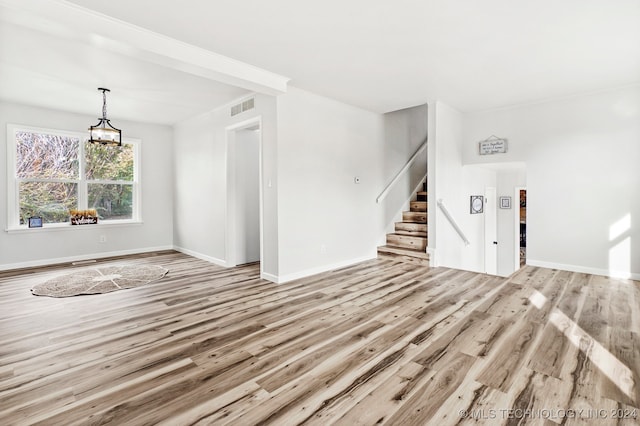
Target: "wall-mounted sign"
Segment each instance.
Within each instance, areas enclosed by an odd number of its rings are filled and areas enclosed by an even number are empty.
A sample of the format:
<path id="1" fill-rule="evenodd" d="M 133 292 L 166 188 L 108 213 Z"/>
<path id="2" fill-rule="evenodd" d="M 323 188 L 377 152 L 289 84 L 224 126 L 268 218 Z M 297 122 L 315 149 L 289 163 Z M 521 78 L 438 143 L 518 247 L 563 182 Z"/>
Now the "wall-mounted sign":
<path id="1" fill-rule="evenodd" d="M 472 214 L 476 214 L 483 213 L 484 196 L 480 195 L 471 195 L 470 198 L 470 213 Z"/>
<path id="2" fill-rule="evenodd" d="M 492 135 L 492 136 L 484 140 L 479 142 L 479 155 L 487 155 L 507 152 L 507 139 L 497 137 Z"/>

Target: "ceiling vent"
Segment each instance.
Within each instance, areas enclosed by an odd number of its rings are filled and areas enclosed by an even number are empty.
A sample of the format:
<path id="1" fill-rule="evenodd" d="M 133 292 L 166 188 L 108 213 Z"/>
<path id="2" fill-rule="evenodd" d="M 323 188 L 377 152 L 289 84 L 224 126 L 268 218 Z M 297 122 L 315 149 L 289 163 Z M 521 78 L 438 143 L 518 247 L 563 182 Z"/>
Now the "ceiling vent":
<path id="1" fill-rule="evenodd" d="M 250 98 L 238 104 L 232 106 L 231 109 L 231 115 L 232 117 L 248 110 L 254 109 L 255 105 L 255 98 Z"/>

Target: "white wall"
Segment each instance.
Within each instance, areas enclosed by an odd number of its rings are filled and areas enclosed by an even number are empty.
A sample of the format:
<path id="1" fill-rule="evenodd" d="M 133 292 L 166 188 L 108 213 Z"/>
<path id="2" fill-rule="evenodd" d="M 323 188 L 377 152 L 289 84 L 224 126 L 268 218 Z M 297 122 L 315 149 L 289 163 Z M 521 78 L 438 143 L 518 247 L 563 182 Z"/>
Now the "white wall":
<path id="1" fill-rule="evenodd" d="M 175 139 L 174 146 L 175 168 L 174 238 L 176 248 L 190 254 L 224 265 L 226 261 L 227 185 L 227 164 L 226 160 L 227 128 L 252 118 L 261 117 L 263 187 L 263 252 L 262 267 L 265 278 L 276 280 L 278 275 L 277 153 L 277 137 L 275 97 L 263 95 L 255 95 L 256 108 L 231 117 L 228 105 L 179 123 L 174 127 Z"/>
<path id="2" fill-rule="evenodd" d="M 427 136 L 428 109 L 427 104 L 384 114 L 384 125 L 383 164 L 380 170 L 385 186 L 390 183 L 425 140 Z M 386 197 L 381 203 L 383 208 L 383 220 L 387 232 L 394 232 L 394 223 L 401 220 L 401 214 L 403 210 L 409 210 L 409 199 L 416 199 L 414 191 L 422 181 L 427 170 L 427 149 L 420 153 L 411 167 L 393 186 Z M 381 244 L 385 243 L 385 236 L 381 235 Z"/>
<path id="3" fill-rule="evenodd" d="M 173 217 L 172 210 L 173 199 L 172 194 L 173 169 L 171 156 L 172 150 L 172 128 L 165 126 L 136 123 L 118 120 L 113 121 L 118 127 L 123 129 L 123 136 L 141 139 L 141 209 L 143 224 L 114 226 L 109 225 L 83 226 L 52 230 L 38 229 L 8 233 L 4 231 L 7 225 L 7 150 L 6 131 L 8 123 L 19 124 L 52 129 L 83 131 L 96 121 L 95 117 L 27 106 L 0 101 L 0 189 L 0 199 L 2 203 L 0 210 L 0 220 L 3 230 L 0 234 L 0 269 L 8 269 L 120 254 L 171 248 L 173 243 L 172 228 Z M 106 243 L 99 243 L 100 234 L 107 238 Z"/>
<path id="4" fill-rule="evenodd" d="M 377 243 L 384 230 L 381 218 L 383 208 L 375 202 L 385 183 L 381 171 L 385 166 L 384 149 L 384 120 L 382 116 L 292 87 L 287 94 L 279 96 L 277 102 L 278 117 L 279 245 L 279 269 L 281 282 L 376 256 Z M 354 176 L 361 177 L 361 184 L 354 184 Z"/>
<path id="5" fill-rule="evenodd" d="M 435 265 L 480 272 L 484 272 L 484 214 L 470 214 L 470 195 L 484 195 L 486 187 L 496 187 L 496 172 L 485 168 L 462 165 L 462 135 L 463 117 L 461 113 L 441 102 L 435 102 L 429 110 L 435 116 L 429 121 L 434 123 L 435 141 L 433 149 L 434 162 L 430 169 L 430 220 L 435 222 L 430 223 L 430 249 L 434 250 L 434 257 L 433 261 Z M 464 233 L 470 244 L 466 245 L 440 209 L 436 206 L 435 201 L 441 199 L 449 212 Z"/>
<path id="6" fill-rule="evenodd" d="M 402 199 L 396 205 L 376 203 L 376 197 L 415 151 L 426 135 L 426 106 L 408 109 L 384 116 L 351 106 L 295 88 L 290 86 L 289 92 L 276 98 L 258 95 L 256 99 L 256 109 L 231 118 L 227 106 L 185 121 L 175 126 L 175 246 L 185 252 L 226 266 L 227 177 L 226 150 L 226 128 L 255 116 L 262 116 L 264 224 L 263 265 L 266 278 L 282 282 L 375 257 L 377 246 L 384 239 L 386 222 L 382 218 L 391 210 L 398 214 L 417 182 L 411 174 L 395 193 Z M 356 176 L 360 177 L 361 184 L 353 183 Z M 207 220 L 201 220 L 204 211 Z"/>
<path id="7" fill-rule="evenodd" d="M 174 126 L 175 141 L 174 146 L 175 175 L 174 216 L 174 242 L 177 248 L 217 259 L 223 263 L 225 258 L 226 185 L 225 140 L 217 140 L 217 131 L 214 112 L 210 112 L 180 123 Z"/>
<path id="8" fill-rule="evenodd" d="M 527 209 L 527 264 L 602 274 L 640 277 L 640 174 L 637 169 L 640 162 L 640 86 L 635 86 L 536 104 L 465 115 L 462 155 L 465 165 L 501 161 L 507 162 L 518 161 L 526 163 Z M 509 139 L 509 152 L 503 155 L 477 156 L 477 142 L 493 134 Z"/>
<path id="9" fill-rule="evenodd" d="M 250 130 L 238 130 L 235 135 L 235 198 L 235 217 L 236 265 L 260 261 L 260 196 L 259 192 L 260 178 L 260 139 L 258 131 Z"/>

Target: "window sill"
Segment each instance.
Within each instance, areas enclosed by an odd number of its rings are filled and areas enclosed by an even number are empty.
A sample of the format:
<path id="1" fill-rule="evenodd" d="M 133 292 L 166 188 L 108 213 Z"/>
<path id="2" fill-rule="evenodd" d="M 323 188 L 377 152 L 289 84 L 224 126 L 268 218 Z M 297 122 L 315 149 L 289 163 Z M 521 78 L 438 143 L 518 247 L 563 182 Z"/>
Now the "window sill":
<path id="1" fill-rule="evenodd" d="M 5 229 L 5 232 L 10 233 L 50 232 L 65 231 L 81 229 L 110 228 L 118 227 L 139 226 L 143 224 L 143 221 L 131 220 L 118 220 L 116 221 L 101 221 L 96 224 L 78 225 L 71 225 L 70 223 L 58 224 L 46 224 L 40 228 L 30 228 L 25 225 L 18 227 Z"/>

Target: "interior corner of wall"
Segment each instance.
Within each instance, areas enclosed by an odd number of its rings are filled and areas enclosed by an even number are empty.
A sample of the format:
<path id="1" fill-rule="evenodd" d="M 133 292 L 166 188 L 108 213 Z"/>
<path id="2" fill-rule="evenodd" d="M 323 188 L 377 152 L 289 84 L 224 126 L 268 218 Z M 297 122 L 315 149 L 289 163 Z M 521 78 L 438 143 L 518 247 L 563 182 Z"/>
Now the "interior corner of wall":
<path id="1" fill-rule="evenodd" d="M 427 248 L 427 252 L 429 255 L 429 266 L 432 267 L 437 267 L 438 265 L 437 256 L 437 252 L 435 248 L 429 248 L 431 247 Z"/>

